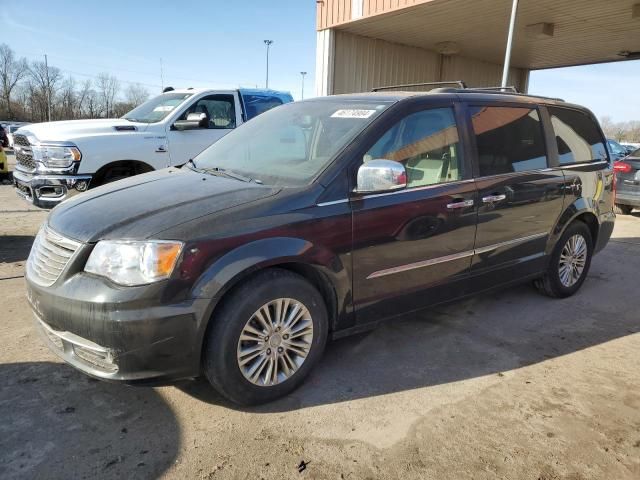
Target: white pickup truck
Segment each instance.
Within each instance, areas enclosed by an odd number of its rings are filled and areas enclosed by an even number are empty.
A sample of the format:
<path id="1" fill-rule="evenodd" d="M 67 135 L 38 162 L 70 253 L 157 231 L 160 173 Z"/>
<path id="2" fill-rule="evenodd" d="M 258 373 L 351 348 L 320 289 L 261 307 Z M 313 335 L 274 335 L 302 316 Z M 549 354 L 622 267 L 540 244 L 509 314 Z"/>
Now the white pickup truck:
<path id="1" fill-rule="evenodd" d="M 14 133 L 14 147 L 16 158 L 16 168 L 13 175 L 16 192 L 28 201 L 41 208 L 51 208 L 76 193 L 126 177 L 159 169 L 183 164 L 242 123 L 271 108 L 293 100 L 289 93 L 270 90 L 246 89 L 230 90 L 186 89 L 166 92 L 146 102 L 120 118 L 50 122 L 26 125 Z"/>

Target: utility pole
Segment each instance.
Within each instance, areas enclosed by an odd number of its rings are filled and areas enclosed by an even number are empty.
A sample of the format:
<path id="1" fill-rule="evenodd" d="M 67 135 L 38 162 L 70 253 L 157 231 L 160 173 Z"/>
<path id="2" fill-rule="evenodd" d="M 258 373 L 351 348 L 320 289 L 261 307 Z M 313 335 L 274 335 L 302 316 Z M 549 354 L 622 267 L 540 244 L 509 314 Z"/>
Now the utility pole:
<path id="1" fill-rule="evenodd" d="M 163 69 L 163 65 L 162 58 L 160 58 L 160 67 L 161 85 L 161 93 L 164 89 L 164 84 Z"/>
<path id="2" fill-rule="evenodd" d="M 307 72 L 305 71 L 301 71 L 303 72 L 300 72 L 302 79 L 301 97 L 301 100 L 305 99 L 304 98 L 304 87 L 305 77 L 307 74 Z"/>
<path id="3" fill-rule="evenodd" d="M 269 54 L 270 46 L 275 42 L 272 40 L 264 40 L 264 42 L 267 48 L 266 51 L 266 87 L 268 90 L 269 86 Z"/>
<path id="4" fill-rule="evenodd" d="M 518 4 L 518 0 L 513 0 L 512 7 L 511 16 L 508 35 L 507 44 L 505 55 L 504 66 L 501 87 L 507 87 L 510 64 L 514 32 L 516 18 L 517 14 Z"/>
<path id="5" fill-rule="evenodd" d="M 47 54 L 44 54 L 45 62 L 46 83 L 47 83 L 46 93 L 47 101 L 47 116 L 49 123 L 51 120 L 51 98 L 50 83 L 48 67 L 48 59 Z"/>

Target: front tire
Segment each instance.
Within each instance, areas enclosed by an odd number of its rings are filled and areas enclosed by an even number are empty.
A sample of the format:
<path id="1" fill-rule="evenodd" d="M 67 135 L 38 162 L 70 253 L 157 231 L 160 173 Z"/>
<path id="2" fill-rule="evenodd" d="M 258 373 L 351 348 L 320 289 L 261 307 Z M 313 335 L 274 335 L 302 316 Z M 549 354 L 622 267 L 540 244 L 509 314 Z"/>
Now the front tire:
<path id="1" fill-rule="evenodd" d="M 632 213 L 633 207 L 628 205 L 618 204 L 616 204 L 618 203 L 614 204 L 614 213 L 618 215 L 629 215 Z"/>
<path id="2" fill-rule="evenodd" d="M 583 283 L 588 273 L 593 253 L 593 242 L 589 228 L 582 221 L 576 221 L 567 228 L 555 246 L 550 261 L 547 271 L 541 278 L 534 281 L 536 288 L 545 295 L 556 298 L 563 298 L 568 297 L 576 293 Z"/>
<path id="3" fill-rule="evenodd" d="M 234 291 L 214 317 L 206 338 L 203 367 L 205 375 L 213 387 L 226 398 L 237 404 L 252 405 L 269 402 L 288 394 L 299 386 L 321 357 L 327 339 L 328 327 L 327 311 L 323 298 L 314 286 L 299 275 L 282 269 L 270 269 L 259 273 Z"/>

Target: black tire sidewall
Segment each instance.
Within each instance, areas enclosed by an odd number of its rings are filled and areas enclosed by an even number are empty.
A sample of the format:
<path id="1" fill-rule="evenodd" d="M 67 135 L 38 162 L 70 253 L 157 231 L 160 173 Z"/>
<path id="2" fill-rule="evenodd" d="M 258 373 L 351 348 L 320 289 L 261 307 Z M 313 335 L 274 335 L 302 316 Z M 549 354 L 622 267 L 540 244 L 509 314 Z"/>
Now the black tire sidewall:
<path id="1" fill-rule="evenodd" d="M 286 395 L 298 387 L 321 357 L 326 342 L 328 331 L 327 311 L 322 296 L 306 279 L 294 273 L 280 269 L 272 269 L 259 274 L 234 291 L 214 318 L 208 332 L 205 347 L 203 367 L 205 375 L 213 386 L 224 396 L 235 403 L 246 405 L 265 403 Z M 292 298 L 304 304 L 310 312 L 313 324 L 313 336 L 312 345 L 306 360 L 291 378 L 280 384 L 268 387 L 257 386 L 248 381 L 241 372 L 237 362 L 237 347 L 240 334 L 246 323 L 257 310 L 265 304 L 277 298 Z"/>
<path id="2" fill-rule="evenodd" d="M 578 291 L 584 282 L 588 274 L 593 254 L 593 242 L 590 230 L 587 225 L 580 221 L 576 221 L 567 228 L 557 243 L 554 249 L 551 260 L 548 274 L 555 294 L 560 297 L 567 297 L 572 295 Z M 560 257 L 563 249 L 569 239 L 576 234 L 580 234 L 584 238 L 587 245 L 587 257 L 582 274 L 578 281 L 573 285 L 569 287 L 565 286 L 560 279 L 559 268 Z"/>

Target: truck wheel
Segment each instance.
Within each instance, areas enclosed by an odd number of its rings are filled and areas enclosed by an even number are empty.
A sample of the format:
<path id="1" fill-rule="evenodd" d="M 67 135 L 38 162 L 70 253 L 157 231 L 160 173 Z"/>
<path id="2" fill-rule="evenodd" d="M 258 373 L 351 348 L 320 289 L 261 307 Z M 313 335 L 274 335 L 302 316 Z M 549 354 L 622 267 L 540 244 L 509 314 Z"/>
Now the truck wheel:
<path id="1" fill-rule="evenodd" d="M 633 207 L 632 206 L 620 204 L 616 203 L 615 205 L 614 203 L 614 213 L 618 215 L 628 215 L 632 213 Z"/>
<path id="2" fill-rule="evenodd" d="M 540 292 L 548 296 L 558 298 L 564 298 L 572 295 L 578 291 L 587 276 L 590 266 L 593 250 L 593 244 L 590 231 L 586 224 L 580 221 L 576 221 L 567 228 L 557 243 L 552 253 L 547 272 L 539 279 L 535 280 L 534 284 Z"/>
<path id="3" fill-rule="evenodd" d="M 281 269 L 270 269 L 258 274 L 236 290 L 224 302 L 220 311 L 215 314 L 207 335 L 204 352 L 203 370 L 211 385 L 225 397 L 235 403 L 245 405 L 259 404 L 271 401 L 288 394 L 299 386 L 320 358 L 326 342 L 328 329 L 327 311 L 323 298 L 317 290 L 300 275 Z"/>

